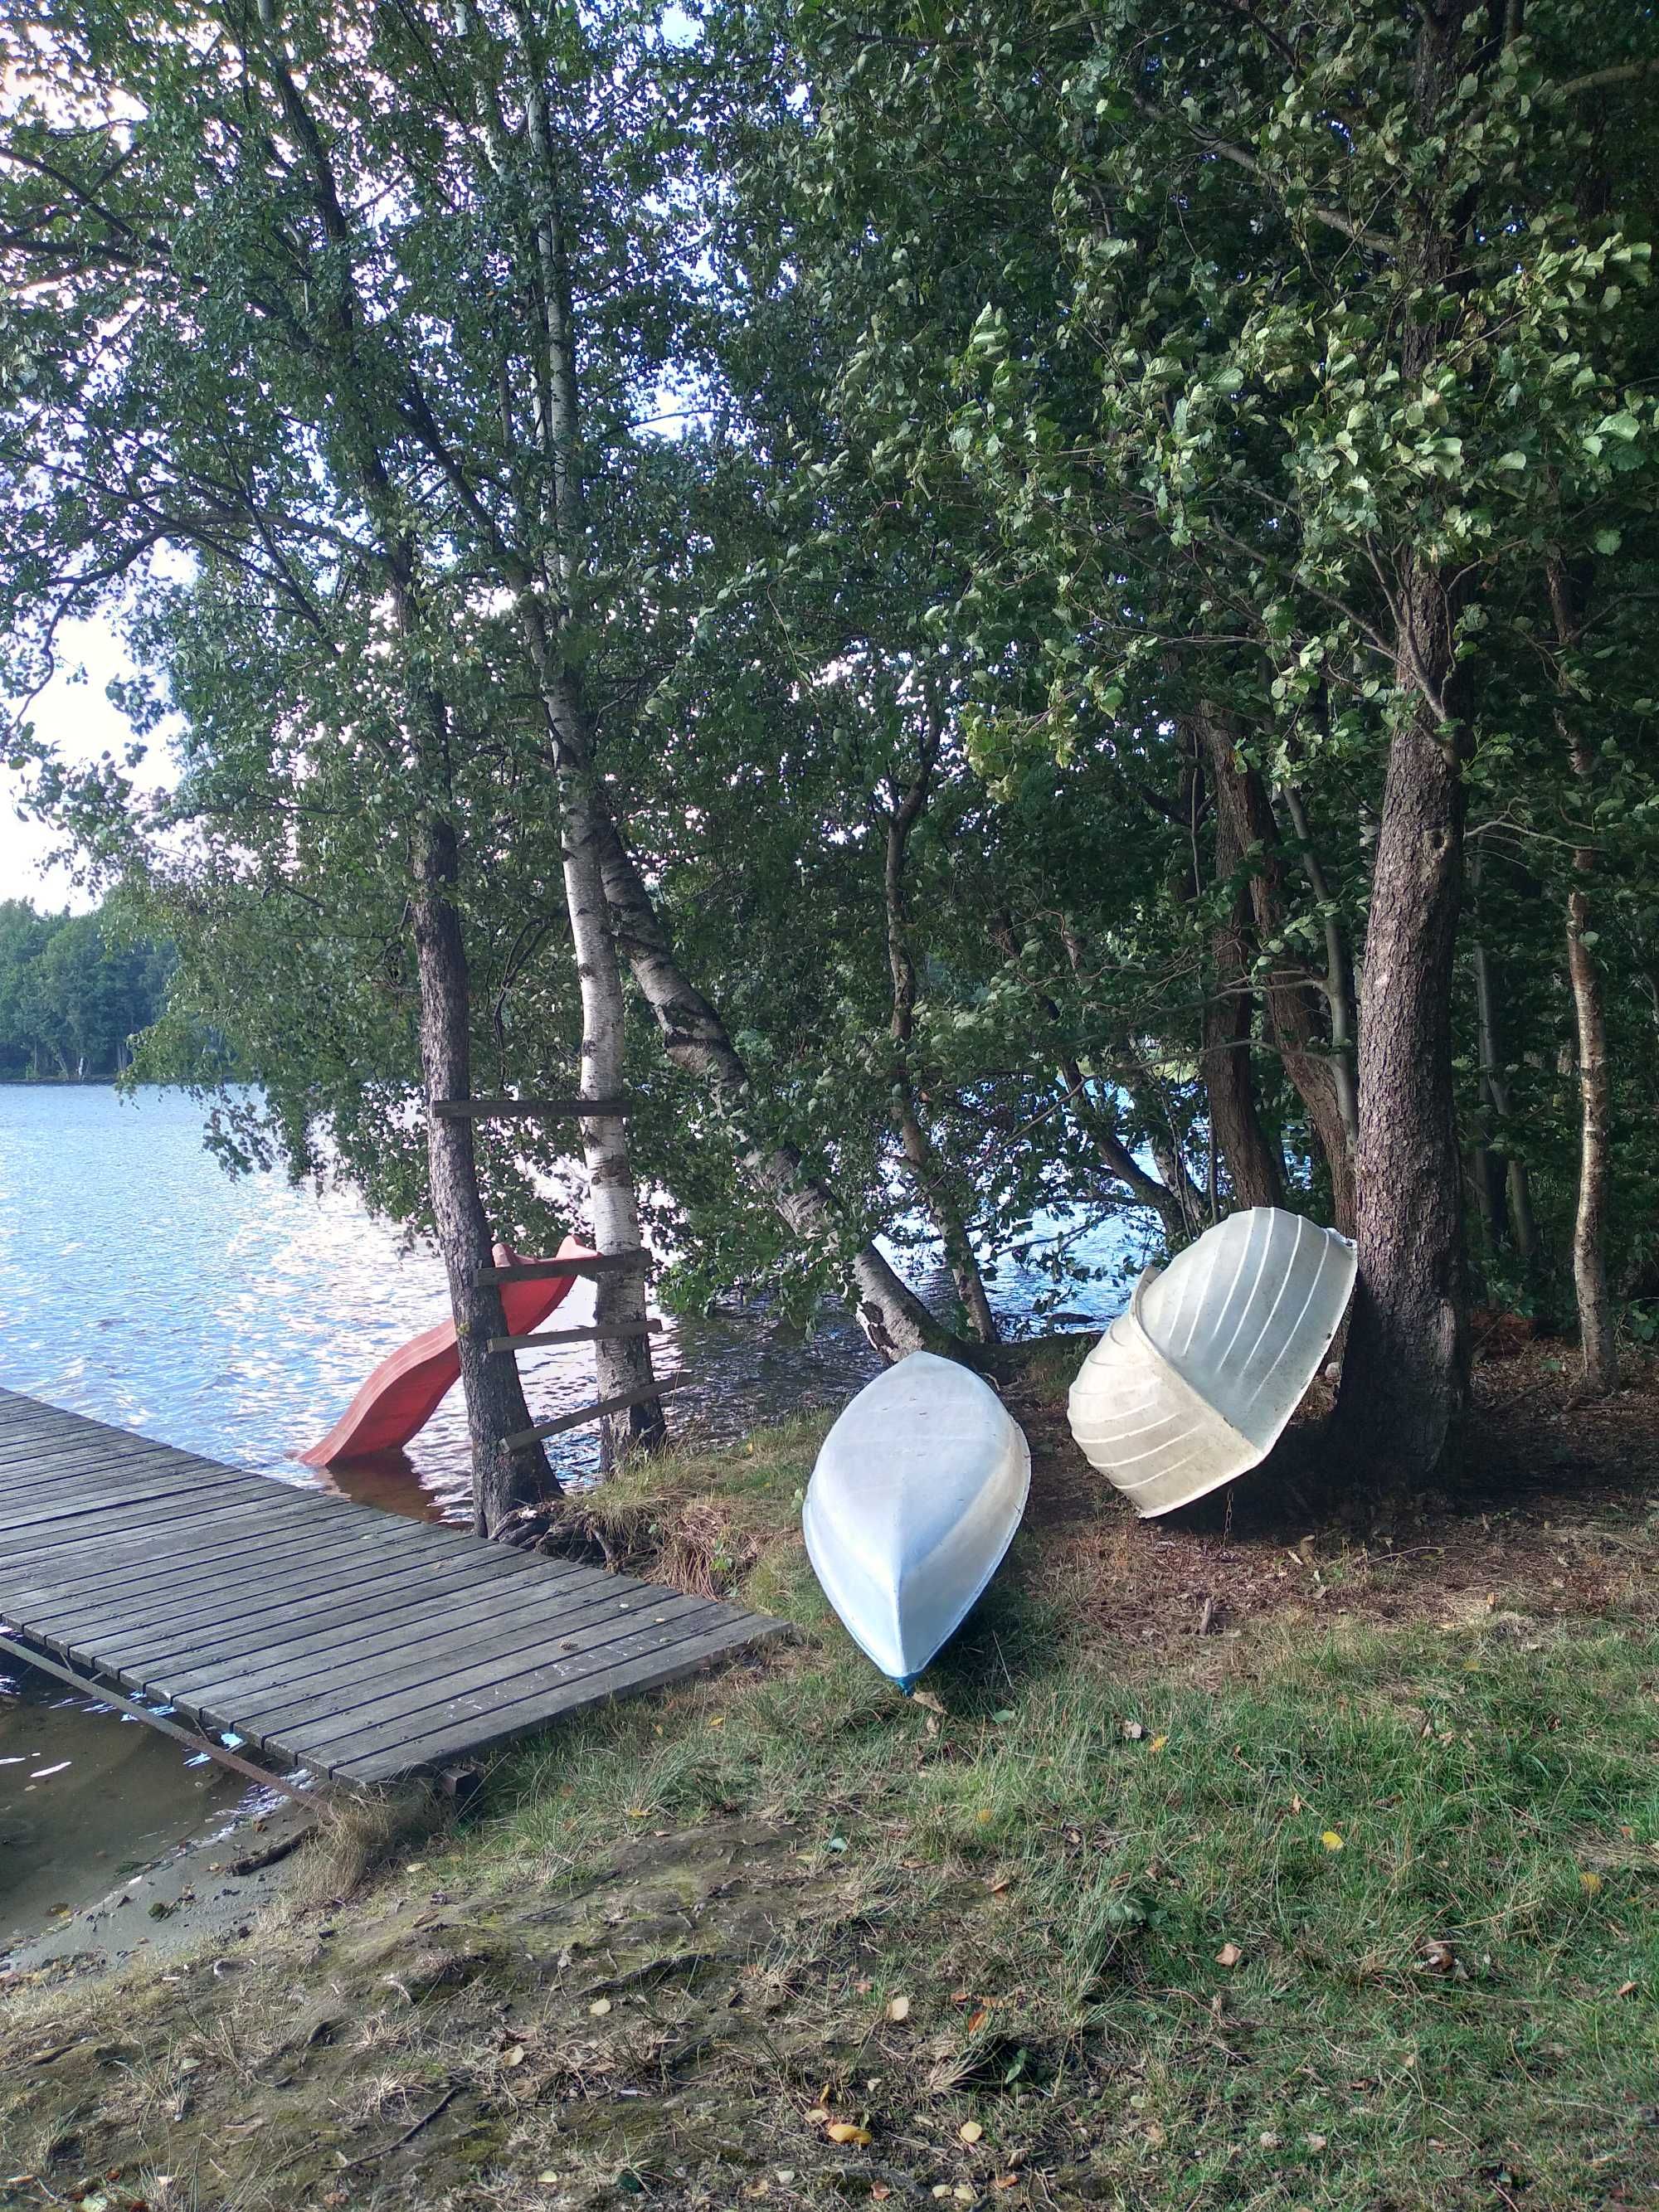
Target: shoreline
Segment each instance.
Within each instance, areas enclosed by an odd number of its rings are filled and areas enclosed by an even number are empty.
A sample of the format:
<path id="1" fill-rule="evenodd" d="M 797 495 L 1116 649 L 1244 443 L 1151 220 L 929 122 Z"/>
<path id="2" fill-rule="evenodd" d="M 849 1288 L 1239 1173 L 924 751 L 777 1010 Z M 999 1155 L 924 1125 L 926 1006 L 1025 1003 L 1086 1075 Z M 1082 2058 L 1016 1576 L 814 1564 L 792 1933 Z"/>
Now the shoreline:
<path id="1" fill-rule="evenodd" d="M 824 1608 L 799 1542 L 799 1496 L 827 1424 L 804 1418 L 723 1454 L 669 1453 L 570 1503 L 559 1548 L 787 1617 L 798 1640 L 653 1696 L 620 1701 L 500 1753 L 466 1806 L 440 1810 L 429 1790 L 343 1802 L 317 1839 L 244 1878 L 222 1841 L 152 1872 L 163 1915 L 118 1903 L 0 1988 L 0 2136 L 29 2147 L 0 2183 L 5 2212 L 77 2198 L 101 2175 L 159 2208 L 155 2173 L 211 2176 L 210 2203 L 258 2212 L 377 2205 L 386 2212 L 621 2212 L 637 2199 L 684 2212 L 833 2212 L 852 2201 L 1177 2212 L 1224 2203 L 1492 2212 L 1492 2173 L 1524 2178 L 1528 2203 L 1636 2204 L 1659 2173 L 1643 2025 L 1654 1994 L 1650 1924 L 1659 1850 L 1650 1699 L 1659 1656 L 1659 1578 L 1650 1539 L 1657 1370 L 1588 1419 L 1540 1352 L 1483 1371 L 1484 1455 L 1461 1497 L 1403 1506 L 1386 1525 L 1306 1516 L 1269 1470 L 1215 1510 L 1146 1524 L 1088 1474 L 1064 1428 L 1069 1345 L 1032 1360 L 1008 1392 L 1033 1448 L 1027 1522 L 981 1606 L 908 1699 L 871 1669 Z M 1551 2065 L 1516 2067 L 1516 2021 L 1549 2042 Z"/>
<path id="2" fill-rule="evenodd" d="M 46 1924 L 0 1954 L 0 1998 L 27 1986 L 81 1984 L 107 1979 L 131 1967 L 170 1960 L 211 1946 L 227 1955 L 253 1933 L 253 1924 L 279 1896 L 294 1855 L 317 1826 L 301 1808 L 285 1804 L 272 1812 L 240 1811 L 210 1832 L 173 1846 L 94 1901 L 77 1910 L 53 1915 Z"/>

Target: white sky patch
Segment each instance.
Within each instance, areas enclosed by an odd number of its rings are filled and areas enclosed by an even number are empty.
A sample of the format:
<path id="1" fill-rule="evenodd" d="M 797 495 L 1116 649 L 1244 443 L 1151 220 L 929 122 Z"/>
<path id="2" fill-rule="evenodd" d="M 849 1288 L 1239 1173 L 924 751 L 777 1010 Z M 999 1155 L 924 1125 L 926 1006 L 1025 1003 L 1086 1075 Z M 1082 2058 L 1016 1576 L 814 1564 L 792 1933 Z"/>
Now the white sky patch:
<path id="1" fill-rule="evenodd" d="M 107 752 L 121 760 L 134 735 L 129 720 L 106 696 L 110 681 L 134 674 L 134 665 L 108 623 L 96 618 L 65 625 L 58 635 L 60 670 L 31 707 L 27 716 L 40 738 L 55 747 L 66 764 L 89 763 Z M 61 833 L 19 812 L 27 778 L 0 766 L 0 897 L 29 899 L 37 908 L 86 911 L 99 899 L 74 882 L 70 871 L 52 861 L 65 842 Z M 179 773 L 163 732 L 149 739 L 149 751 L 135 778 L 141 788 L 152 791 L 168 788 Z"/>

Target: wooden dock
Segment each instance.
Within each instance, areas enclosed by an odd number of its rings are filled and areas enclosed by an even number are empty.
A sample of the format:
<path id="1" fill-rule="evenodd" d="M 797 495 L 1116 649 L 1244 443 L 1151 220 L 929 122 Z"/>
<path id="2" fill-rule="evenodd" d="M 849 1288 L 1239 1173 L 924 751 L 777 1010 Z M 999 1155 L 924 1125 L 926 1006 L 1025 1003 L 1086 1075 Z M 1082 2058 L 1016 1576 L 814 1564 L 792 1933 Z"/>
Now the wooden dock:
<path id="1" fill-rule="evenodd" d="M 535 1557 L 221 1464 L 0 1389 L 0 1632 L 128 1694 L 172 1707 L 212 1735 L 232 1733 L 269 1757 L 347 1783 L 376 1783 L 459 1759 L 597 1702 L 665 1683 L 726 1652 L 780 1632 L 779 1621 L 592 1568 Z"/>

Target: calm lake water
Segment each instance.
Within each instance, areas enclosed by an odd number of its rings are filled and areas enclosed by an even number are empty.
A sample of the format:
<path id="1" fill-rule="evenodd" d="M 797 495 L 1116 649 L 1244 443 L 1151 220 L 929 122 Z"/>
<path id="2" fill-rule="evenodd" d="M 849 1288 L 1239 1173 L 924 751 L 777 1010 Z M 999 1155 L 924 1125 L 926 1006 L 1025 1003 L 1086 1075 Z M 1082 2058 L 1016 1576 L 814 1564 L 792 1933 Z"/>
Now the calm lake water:
<path id="1" fill-rule="evenodd" d="M 458 1389 L 409 1449 L 368 1468 L 316 1476 L 293 1458 L 330 1427 L 376 1362 L 447 1312 L 442 1265 L 344 1194 L 293 1188 L 278 1174 L 228 1179 L 202 1146 L 202 1110 L 181 1093 L 0 1085 L 0 1384 L 216 1459 L 422 1517 L 465 1519 L 469 1512 L 465 1428 Z M 238 1801 L 237 1784 L 184 1765 L 181 1751 L 149 1729 L 87 1710 L 40 1678 L 0 1678 L 0 1945 L 57 1902 L 82 1903 L 109 1887 L 121 1862 L 143 1856 Z M 857 1327 L 838 1314 L 806 1340 L 759 1315 L 666 1318 L 659 1371 L 684 1369 L 691 1381 L 669 1403 L 674 1427 L 721 1443 L 790 1412 L 843 1403 L 876 1370 Z M 538 1419 L 580 1407 L 593 1396 L 591 1346 L 525 1356 L 527 1395 Z M 1005 1261 L 992 1285 L 1000 1318 L 1014 1331 L 1029 1321 L 1048 1279 Z M 1121 1284 L 1108 1279 L 1068 1291 L 1067 1320 L 1104 1319 L 1123 1304 Z M 562 1473 L 579 1477 L 594 1467 L 593 1438 L 577 1433 L 552 1444 Z M 1125 1244 L 1109 1231 L 1079 1249 L 1095 1267 L 1121 1264 Z M 591 1319 L 592 1286 L 579 1284 L 559 1310 L 560 1325 Z"/>

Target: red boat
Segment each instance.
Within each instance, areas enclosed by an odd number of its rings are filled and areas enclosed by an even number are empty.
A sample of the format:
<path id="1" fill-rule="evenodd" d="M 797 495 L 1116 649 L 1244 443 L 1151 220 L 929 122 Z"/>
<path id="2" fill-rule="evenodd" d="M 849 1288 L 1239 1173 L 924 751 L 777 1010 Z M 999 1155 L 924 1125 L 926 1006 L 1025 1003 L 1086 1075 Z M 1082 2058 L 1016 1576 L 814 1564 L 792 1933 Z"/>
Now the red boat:
<path id="1" fill-rule="evenodd" d="M 359 1389 L 345 1413 L 323 1439 L 299 1456 L 302 1463 L 319 1468 L 403 1446 L 426 1424 L 461 1372 L 453 1318 L 416 1335 L 377 1365 Z M 562 1302 L 578 1277 L 568 1275 L 503 1285 L 501 1291 L 507 1334 L 529 1334 Z M 592 1257 L 589 1249 L 567 1237 L 556 1256 L 562 1259 Z M 498 1245 L 494 1253 L 497 1266 L 521 1264 L 520 1255 Z"/>

